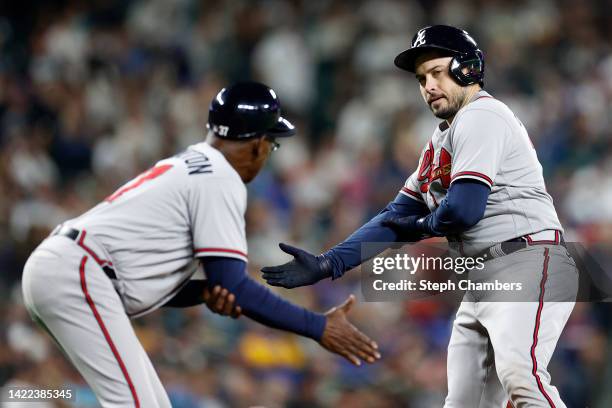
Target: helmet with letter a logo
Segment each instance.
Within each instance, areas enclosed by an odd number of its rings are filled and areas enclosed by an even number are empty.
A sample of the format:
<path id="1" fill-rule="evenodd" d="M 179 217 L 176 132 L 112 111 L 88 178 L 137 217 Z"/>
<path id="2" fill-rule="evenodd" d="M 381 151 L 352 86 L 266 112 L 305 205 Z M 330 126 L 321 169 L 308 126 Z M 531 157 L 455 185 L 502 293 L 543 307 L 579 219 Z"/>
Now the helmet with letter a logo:
<path id="1" fill-rule="evenodd" d="M 435 25 L 420 29 L 413 37 L 410 48 L 397 55 L 394 61 L 396 66 L 411 72 L 415 72 L 415 61 L 421 53 L 430 50 L 439 50 L 453 57 L 449 68 L 450 74 L 460 85 L 465 86 L 477 83 L 484 87 L 484 57 L 475 40 L 464 30 L 455 27 L 443 25 Z"/>

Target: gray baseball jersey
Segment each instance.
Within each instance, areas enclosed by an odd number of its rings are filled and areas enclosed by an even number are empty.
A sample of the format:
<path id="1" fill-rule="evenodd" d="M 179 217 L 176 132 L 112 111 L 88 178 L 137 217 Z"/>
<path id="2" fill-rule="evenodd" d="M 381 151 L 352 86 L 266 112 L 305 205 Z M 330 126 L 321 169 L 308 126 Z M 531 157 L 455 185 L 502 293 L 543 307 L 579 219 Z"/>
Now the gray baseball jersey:
<path id="1" fill-rule="evenodd" d="M 501 301 L 493 290 L 484 298 L 473 298 L 473 291 L 467 291 L 456 316 L 448 350 L 448 394 L 443 407 L 505 407 L 509 399 L 516 406 L 564 407 L 557 389 L 552 384 L 547 368 L 556 343 L 573 308 L 576 289 L 577 271 L 565 248 L 559 245 L 562 229 L 550 196 L 546 191 L 541 167 L 534 148 L 523 125 L 507 106 L 482 90 L 455 116 L 450 127 L 445 121 L 436 129 L 431 140 L 423 150 L 417 170 L 409 178 L 400 192 L 423 203 L 433 212 L 445 197 L 452 181 L 467 178 L 483 182 L 491 188 L 483 218 L 475 225 L 458 236 L 448 236 L 449 242 L 459 241 L 465 254 L 469 255 L 497 243 L 523 236 L 530 244 L 522 250 L 486 262 L 481 276 L 469 271 L 465 279 L 490 283 L 496 280 L 519 280 L 525 284 L 525 290 L 516 296 L 516 301 Z M 554 294 L 559 287 L 565 296 L 561 302 Z"/>
<path id="2" fill-rule="evenodd" d="M 424 202 L 432 212 L 444 198 L 451 183 L 455 180 L 466 178 L 479 180 L 491 188 L 484 216 L 477 224 L 457 237 L 450 237 L 450 240 L 461 240 L 465 246 L 479 247 L 478 243 L 494 243 L 545 230 L 562 231 L 551 197 L 546 191 L 542 169 L 525 127 L 507 106 L 484 91 L 479 91 L 473 100 L 459 111 L 449 127 L 445 120 L 436 129 L 430 141 L 422 151 L 418 168 L 407 180 L 401 192 L 409 197 Z"/>
<path id="3" fill-rule="evenodd" d="M 222 256 L 247 260 L 247 248 L 244 219 L 247 201 L 246 188 L 240 177 L 220 152 L 204 142 L 190 147 L 180 155 L 159 161 L 155 166 L 127 183 L 94 208 L 77 218 L 63 224 L 86 232 L 88 238 L 96 241 L 106 252 L 117 274 L 116 288 L 121 297 L 127 312 L 131 316 L 137 316 L 151 311 L 164 303 L 180 289 L 200 267 L 196 258 L 204 256 Z"/>
<path id="4" fill-rule="evenodd" d="M 103 407 L 171 407 L 168 396 L 151 362 L 139 341 L 128 318 L 147 313 L 162 305 L 185 285 L 200 268 L 197 258 L 205 256 L 222 256 L 247 260 L 244 218 L 246 206 L 246 189 L 240 177 L 220 152 L 209 145 L 202 143 L 190 147 L 180 155 L 160 161 L 152 168 L 124 185 L 87 213 L 63 224 L 80 231 L 75 239 L 55 234 L 45 239 L 29 258 L 25 266 L 22 281 L 24 302 L 31 314 L 55 339 L 92 388 Z M 118 279 L 109 279 L 103 269 L 110 265 Z"/>

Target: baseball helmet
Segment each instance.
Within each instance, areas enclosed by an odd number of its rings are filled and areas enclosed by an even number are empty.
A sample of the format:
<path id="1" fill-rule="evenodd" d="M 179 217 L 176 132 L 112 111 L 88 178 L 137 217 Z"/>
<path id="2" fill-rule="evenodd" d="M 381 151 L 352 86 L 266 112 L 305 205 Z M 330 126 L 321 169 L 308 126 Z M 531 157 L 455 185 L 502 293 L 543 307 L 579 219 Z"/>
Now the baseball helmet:
<path id="1" fill-rule="evenodd" d="M 265 85 L 257 82 L 239 82 L 221 90 L 211 102 L 209 109 L 207 128 L 219 137 L 229 139 L 245 139 L 257 137 L 267 134 L 274 137 L 287 137 L 295 134 L 295 127 L 287 120 L 281 116 L 280 102 L 274 91 Z"/>
<path id="2" fill-rule="evenodd" d="M 412 40 L 410 48 L 397 55 L 393 63 L 398 67 L 411 72 L 416 71 L 415 62 L 419 55 L 428 50 L 440 50 L 453 56 L 449 68 L 451 76 L 461 85 L 465 86 L 477 83 L 484 85 L 484 56 L 474 39 L 464 30 L 455 27 L 443 25 L 435 25 L 423 28 L 416 33 Z"/>

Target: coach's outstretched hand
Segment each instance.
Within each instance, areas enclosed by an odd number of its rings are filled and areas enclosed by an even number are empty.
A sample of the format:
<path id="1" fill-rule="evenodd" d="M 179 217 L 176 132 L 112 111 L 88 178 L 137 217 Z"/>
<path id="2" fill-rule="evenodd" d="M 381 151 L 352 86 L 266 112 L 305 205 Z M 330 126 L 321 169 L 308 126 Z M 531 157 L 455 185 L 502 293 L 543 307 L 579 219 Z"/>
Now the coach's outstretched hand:
<path id="1" fill-rule="evenodd" d="M 325 315 L 327 318 L 326 325 L 320 343 L 323 347 L 332 352 L 342 356 L 356 366 L 360 366 L 362 360 L 372 364 L 381 357 L 376 343 L 360 331 L 348 321 L 346 316 L 356 301 L 354 295 L 350 295 L 348 299 L 342 304 L 329 310 Z"/>
<path id="2" fill-rule="evenodd" d="M 314 284 L 320 280 L 326 278 L 331 277 L 331 265 L 321 256 L 316 256 L 298 248 L 280 242 L 279 246 L 282 251 L 290 255 L 295 256 L 293 260 L 284 264 L 276 266 L 268 266 L 261 269 L 263 273 L 263 278 L 270 286 L 278 286 L 286 288 L 292 288 Z"/>

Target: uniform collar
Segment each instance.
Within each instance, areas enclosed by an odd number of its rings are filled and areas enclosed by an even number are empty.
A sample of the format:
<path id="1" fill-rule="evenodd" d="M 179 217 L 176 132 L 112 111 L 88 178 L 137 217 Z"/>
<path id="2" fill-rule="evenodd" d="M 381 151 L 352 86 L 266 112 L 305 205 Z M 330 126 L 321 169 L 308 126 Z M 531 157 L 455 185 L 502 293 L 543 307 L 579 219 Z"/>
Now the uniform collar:
<path id="1" fill-rule="evenodd" d="M 482 98 L 493 98 L 489 93 L 484 90 L 481 90 L 476 93 L 473 96 L 468 103 L 462 109 L 466 106 L 475 101 Z M 444 121 L 440 122 L 438 126 L 438 127 L 440 131 L 444 131 L 450 127 L 450 126 L 445 119 Z"/>
<path id="2" fill-rule="evenodd" d="M 480 90 L 470 99 L 469 103 L 471 103 L 479 99 L 484 98 L 493 98 L 489 93 L 484 90 Z"/>

